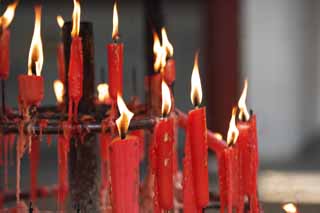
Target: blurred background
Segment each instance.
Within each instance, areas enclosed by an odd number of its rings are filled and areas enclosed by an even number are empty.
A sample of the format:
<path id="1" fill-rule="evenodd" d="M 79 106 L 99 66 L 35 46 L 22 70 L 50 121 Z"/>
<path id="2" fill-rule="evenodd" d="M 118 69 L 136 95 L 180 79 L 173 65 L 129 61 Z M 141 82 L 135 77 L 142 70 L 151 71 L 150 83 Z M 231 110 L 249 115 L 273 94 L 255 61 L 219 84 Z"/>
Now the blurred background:
<path id="1" fill-rule="evenodd" d="M 204 91 L 204 101 L 208 111 L 208 125 L 211 130 L 222 133 L 225 138 L 232 107 L 238 102 L 244 79 L 249 79 L 248 105 L 257 115 L 258 123 L 260 162 L 261 162 L 260 193 L 263 201 L 280 203 L 290 201 L 314 205 L 302 205 L 306 212 L 320 212 L 315 204 L 320 203 L 319 168 L 320 134 L 318 130 L 320 123 L 320 61 L 320 2 L 316 0 L 270 0 L 266 1 L 246 0 L 170 0 L 121 0 L 118 4 L 121 40 L 125 43 L 124 70 L 124 95 L 127 100 L 133 95 L 138 95 L 143 101 L 145 93 L 143 81 L 150 66 L 147 40 L 150 35 L 150 17 L 157 19 L 153 25 L 162 24 L 166 27 L 169 38 L 174 47 L 177 75 L 175 86 L 176 106 L 186 112 L 191 106 L 189 95 L 194 52 L 200 48 L 200 67 Z M 71 20 L 73 1 L 25 1 L 21 0 L 11 27 L 11 73 L 7 85 L 7 99 L 10 106 L 17 107 L 17 75 L 27 72 L 27 61 L 34 25 L 34 14 L 33 7 L 35 3 L 42 3 L 42 37 L 44 49 L 44 65 L 42 73 L 45 79 L 45 98 L 42 105 L 54 105 L 55 101 L 52 83 L 57 77 L 56 46 L 60 39 L 61 33 L 56 21 L 56 16 L 61 15 L 66 20 Z M 96 83 L 107 81 L 106 43 L 111 42 L 112 24 L 112 9 L 113 1 L 89 0 L 81 0 L 81 19 L 94 22 Z M 40 183 L 56 183 L 56 150 L 48 148 L 44 142 L 41 155 L 48 164 L 41 165 Z M 280 207 L 266 204 L 270 210 L 265 212 L 279 211 Z M 24 169 L 24 181 L 28 182 L 28 169 Z M 131 75 L 134 69 L 137 75 L 135 83 Z M 9 1 L 2 1 L 2 12 Z M 216 171 L 213 164 L 212 172 Z M 137 85 L 137 91 L 132 90 Z M 14 176 L 14 166 L 11 171 Z M 24 159 L 26 166 L 28 160 Z"/>

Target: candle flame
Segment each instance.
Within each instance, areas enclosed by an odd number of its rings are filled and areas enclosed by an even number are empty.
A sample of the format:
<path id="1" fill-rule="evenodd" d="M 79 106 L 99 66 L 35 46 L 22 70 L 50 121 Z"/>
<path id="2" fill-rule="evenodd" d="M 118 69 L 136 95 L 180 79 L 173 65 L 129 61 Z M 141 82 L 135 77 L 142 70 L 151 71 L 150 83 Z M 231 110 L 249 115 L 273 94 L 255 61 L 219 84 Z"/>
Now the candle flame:
<path id="1" fill-rule="evenodd" d="M 227 142 L 228 146 L 230 146 L 236 143 L 237 139 L 239 135 L 239 131 L 236 126 L 236 115 L 237 109 L 235 106 L 232 110 L 232 114 L 229 125 L 229 129 L 227 135 Z"/>
<path id="2" fill-rule="evenodd" d="M 282 206 L 283 210 L 287 211 L 285 212 L 288 213 L 297 213 L 297 206 L 296 208 L 295 204 L 291 203 L 288 203 Z"/>
<path id="3" fill-rule="evenodd" d="M 202 100 L 202 89 L 200 75 L 199 71 L 198 62 L 199 52 L 197 51 L 195 55 L 194 61 L 194 65 L 192 74 L 191 79 L 191 99 L 192 103 L 194 106 L 198 106 L 201 104 Z"/>
<path id="4" fill-rule="evenodd" d="M 107 83 L 102 83 L 97 86 L 98 95 L 98 99 L 100 103 L 106 102 L 104 101 L 109 98 L 109 87 Z"/>
<path id="5" fill-rule="evenodd" d="M 117 126 L 119 134 L 121 138 L 125 138 L 131 120 L 134 115 L 127 107 L 121 96 L 121 95 L 118 94 L 117 97 L 117 101 L 118 109 L 120 113 L 120 116 L 116 121 Z"/>
<path id="6" fill-rule="evenodd" d="M 113 23 L 112 38 L 113 40 L 117 40 L 119 36 L 119 28 L 118 30 L 119 21 L 117 7 L 116 1 L 114 4 L 113 11 Z"/>
<path id="7" fill-rule="evenodd" d="M 163 79 L 162 82 L 161 86 L 162 92 L 162 116 L 164 117 L 168 115 L 170 113 L 171 109 L 171 97 L 170 90 L 168 86 Z"/>
<path id="8" fill-rule="evenodd" d="M 64 24 L 64 20 L 62 16 L 60 16 L 60 15 L 56 17 L 57 21 L 59 27 L 62 28 Z"/>
<path id="9" fill-rule="evenodd" d="M 157 33 L 155 32 L 153 32 L 153 37 L 154 41 L 153 48 L 153 52 L 155 56 L 154 67 L 154 71 L 156 71 L 156 72 L 160 70 L 166 62 L 166 58 L 165 54 L 164 50 L 165 51 L 161 45 L 159 37 Z"/>
<path id="10" fill-rule="evenodd" d="M 28 64 L 28 75 L 32 75 L 33 72 L 35 72 L 37 76 L 40 76 L 41 74 L 43 63 L 43 50 L 41 36 L 41 6 L 35 6 L 35 23 L 33 36 L 30 49 L 29 51 Z"/>
<path id="11" fill-rule="evenodd" d="M 74 4 L 74 8 L 73 12 L 72 17 L 73 24 L 71 33 L 72 37 L 74 37 L 79 36 L 80 28 L 80 21 L 81 9 L 79 0 L 73 0 Z"/>
<path id="12" fill-rule="evenodd" d="M 215 132 L 214 134 L 213 132 L 213 135 L 216 139 L 221 140 L 223 140 L 223 137 L 221 133 L 219 133 Z"/>
<path id="13" fill-rule="evenodd" d="M 53 84 L 54 90 L 55 95 L 58 103 L 62 103 L 63 102 L 64 90 L 64 85 L 61 80 L 55 80 Z"/>
<path id="14" fill-rule="evenodd" d="M 248 82 L 249 81 L 245 80 L 244 85 L 244 87 L 240 98 L 238 102 L 238 106 L 240 110 L 239 114 L 238 116 L 239 120 L 244 120 L 248 121 L 250 119 L 250 115 L 247 109 L 246 102 L 247 92 L 248 86 Z"/>
<path id="15" fill-rule="evenodd" d="M 174 50 L 172 45 L 169 41 L 165 28 L 163 27 L 161 30 L 162 41 L 162 45 L 166 52 L 166 55 L 168 55 L 172 57 L 173 56 Z"/>
<path id="16" fill-rule="evenodd" d="M 3 28 L 8 28 L 11 23 L 13 19 L 15 14 L 15 10 L 18 4 L 18 1 L 13 2 L 12 4 L 8 5 L 8 6 L 3 15 L 1 18 L 1 24 Z"/>

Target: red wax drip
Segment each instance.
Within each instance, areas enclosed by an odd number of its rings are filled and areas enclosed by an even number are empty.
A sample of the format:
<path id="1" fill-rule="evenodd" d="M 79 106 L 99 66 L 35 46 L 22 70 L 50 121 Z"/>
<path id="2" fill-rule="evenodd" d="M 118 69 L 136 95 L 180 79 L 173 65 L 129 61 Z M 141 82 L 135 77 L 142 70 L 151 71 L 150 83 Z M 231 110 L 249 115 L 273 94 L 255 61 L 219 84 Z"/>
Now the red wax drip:
<path id="1" fill-rule="evenodd" d="M 174 132 L 173 128 L 174 124 L 174 118 L 165 118 L 167 119 L 160 120 L 156 126 L 154 132 L 156 139 L 156 154 L 157 158 L 156 171 L 156 177 L 158 185 L 159 195 L 159 202 L 160 208 L 165 210 L 169 210 L 173 208 L 173 154 Z"/>
<path id="2" fill-rule="evenodd" d="M 5 80 L 7 80 L 9 76 L 10 56 L 9 58 L 10 52 L 10 47 L 9 49 L 10 43 L 10 31 L 7 29 L 2 29 L 2 32 L 0 38 L 0 75 L 0 79 Z"/>
<path id="3" fill-rule="evenodd" d="M 30 158 L 30 162 L 31 188 L 31 200 L 34 201 L 36 200 L 37 196 L 37 178 L 39 163 L 39 155 L 40 149 L 39 151 L 40 145 L 40 141 L 38 136 L 34 136 L 32 137 L 31 146 Z"/>
<path id="4" fill-rule="evenodd" d="M 122 43 L 116 44 L 118 43 L 112 43 L 107 45 L 108 56 L 109 84 L 109 93 L 112 99 L 116 100 L 118 92 L 121 96 L 122 95 L 123 85 L 123 50 L 124 46 Z"/>
<path id="5" fill-rule="evenodd" d="M 258 150 L 257 136 L 256 125 L 256 117 L 254 114 L 249 121 L 245 122 L 238 122 L 237 127 L 239 130 L 239 135 L 238 140 L 236 144 L 239 150 L 240 155 L 241 181 L 241 202 L 245 203 L 244 202 L 245 195 L 249 198 L 250 208 L 254 213 L 259 212 L 259 204 L 257 190 L 257 181 L 259 161 Z"/>
<path id="6" fill-rule="evenodd" d="M 68 79 L 69 77 L 69 85 L 68 83 L 69 89 L 69 119 L 71 119 L 73 114 L 75 119 L 77 118 L 78 110 L 78 105 L 81 98 L 83 94 L 83 60 L 82 45 L 82 41 L 81 37 L 76 36 L 78 37 L 73 37 L 71 45 L 70 53 L 69 74 Z"/>
<path id="7" fill-rule="evenodd" d="M 189 127 L 188 125 L 189 134 L 188 132 L 190 142 L 192 159 L 192 166 L 194 181 L 194 187 L 196 198 L 198 208 L 204 208 L 208 204 L 209 200 L 209 192 L 208 169 L 208 152 L 207 137 L 206 116 L 206 112 L 204 107 L 202 108 L 195 109 L 189 112 L 188 121 Z"/>
<path id="8" fill-rule="evenodd" d="M 110 145 L 111 176 L 112 190 L 112 213 L 125 213 L 129 212 L 134 213 L 139 213 L 139 161 L 140 163 L 139 154 L 139 146 L 137 138 L 132 136 L 127 136 L 126 139 L 122 139 L 118 138 L 114 139 Z"/>
<path id="9" fill-rule="evenodd" d="M 65 63 L 64 52 L 64 48 L 63 43 L 59 43 L 57 47 L 57 60 L 58 72 L 58 76 L 59 80 L 63 82 L 64 85 L 65 81 Z"/>
<path id="10" fill-rule="evenodd" d="M 22 106 L 20 107 L 24 110 L 25 110 L 27 106 L 35 105 L 39 105 L 44 96 L 44 81 L 43 77 L 39 76 L 31 75 L 19 75 L 18 78 L 19 99 L 19 101 Z"/>
<path id="11" fill-rule="evenodd" d="M 69 141 L 64 138 L 65 137 L 60 135 L 59 137 L 58 135 L 58 147 L 57 145 L 58 151 L 58 181 L 59 185 L 58 190 L 58 201 L 59 207 L 63 205 L 66 199 L 68 192 L 68 159 L 69 145 Z"/>

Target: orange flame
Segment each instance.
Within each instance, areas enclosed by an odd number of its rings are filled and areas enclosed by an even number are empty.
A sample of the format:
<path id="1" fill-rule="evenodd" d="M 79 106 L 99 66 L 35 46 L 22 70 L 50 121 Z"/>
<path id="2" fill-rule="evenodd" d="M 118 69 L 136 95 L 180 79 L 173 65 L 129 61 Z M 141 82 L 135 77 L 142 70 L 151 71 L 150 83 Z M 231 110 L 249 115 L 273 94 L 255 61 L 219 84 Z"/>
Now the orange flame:
<path id="1" fill-rule="evenodd" d="M 156 71 L 158 71 L 164 66 L 162 65 L 166 63 L 166 57 L 164 53 L 165 53 L 163 48 L 162 48 L 158 34 L 155 32 L 153 32 L 153 37 L 154 41 L 153 48 L 153 52 L 155 56 L 154 69 Z"/>
<path id="2" fill-rule="evenodd" d="M 235 106 L 232 110 L 232 114 L 231 119 L 229 125 L 229 129 L 227 135 L 227 142 L 228 146 L 230 146 L 236 143 L 237 140 L 239 135 L 239 131 L 236 126 L 236 115 L 237 109 Z"/>
<path id="3" fill-rule="evenodd" d="M 162 90 L 162 116 L 165 117 L 170 113 L 171 109 L 171 96 L 169 87 L 167 85 L 163 79 L 162 82 L 161 86 Z"/>
<path id="4" fill-rule="evenodd" d="M 3 28 L 7 28 L 11 23 L 13 19 L 15 14 L 15 10 L 18 4 L 18 1 L 15 1 L 15 2 L 9 5 L 8 6 L 3 15 L 1 18 L 1 24 Z"/>
<path id="5" fill-rule="evenodd" d="M 62 81 L 59 80 L 55 80 L 53 85 L 54 89 L 54 92 L 58 103 L 62 103 L 63 102 L 64 88 L 64 83 L 63 85 Z"/>
<path id="6" fill-rule="evenodd" d="M 98 95 L 98 99 L 100 103 L 102 103 L 106 101 L 107 98 L 108 100 L 109 96 L 109 88 L 108 84 L 104 83 L 102 83 L 97 86 Z"/>
<path id="7" fill-rule="evenodd" d="M 80 5 L 79 0 L 73 0 L 74 4 L 74 8 L 72 16 L 73 24 L 72 30 L 71 33 L 72 37 L 74 37 L 79 36 L 80 28 L 80 21 L 81 9 Z"/>
<path id="8" fill-rule="evenodd" d="M 120 137 L 123 139 L 126 137 L 126 134 L 128 130 L 129 125 L 131 120 L 134 115 L 127 107 L 121 96 L 121 95 L 118 94 L 117 97 L 117 101 L 118 109 L 120 113 L 120 116 L 116 121 L 117 126 Z"/>
<path id="9" fill-rule="evenodd" d="M 60 15 L 56 17 L 57 21 L 59 27 L 62 28 L 64 24 L 64 18 L 63 20 L 62 15 L 61 17 Z"/>
<path id="10" fill-rule="evenodd" d="M 41 74 L 43 63 L 43 50 L 41 38 L 41 6 L 36 6 L 35 9 L 35 24 L 33 36 L 30 49 L 29 51 L 28 64 L 28 75 L 32 75 L 32 71 L 35 70 L 37 76 L 40 76 Z"/>
<path id="11" fill-rule="evenodd" d="M 162 41 L 162 45 L 166 52 L 166 54 L 172 57 L 174 52 L 173 46 L 172 45 L 169 41 L 165 28 L 163 27 L 161 30 Z"/>
<path id="12" fill-rule="evenodd" d="M 238 116 L 239 120 L 244 120 L 248 121 L 250 119 L 250 115 L 247 109 L 246 102 L 247 92 L 248 86 L 248 82 L 249 81 L 245 80 L 244 87 L 240 98 L 238 102 L 238 106 L 240 110 L 239 114 Z"/>
<path id="13" fill-rule="evenodd" d="M 295 204 L 291 203 L 288 203 L 282 206 L 283 210 L 287 211 L 285 212 L 288 213 L 297 213 L 297 206 L 296 208 Z"/>
<path id="14" fill-rule="evenodd" d="M 194 61 L 194 65 L 192 74 L 191 79 L 191 99 L 192 103 L 194 106 L 198 106 L 201 104 L 202 100 L 202 89 L 200 76 L 199 71 L 198 62 L 199 52 L 196 52 Z"/>
<path id="15" fill-rule="evenodd" d="M 113 25 L 112 38 L 113 40 L 117 40 L 119 36 L 119 31 L 118 27 L 119 25 L 119 21 L 117 7 L 116 1 L 114 4 L 113 11 Z"/>

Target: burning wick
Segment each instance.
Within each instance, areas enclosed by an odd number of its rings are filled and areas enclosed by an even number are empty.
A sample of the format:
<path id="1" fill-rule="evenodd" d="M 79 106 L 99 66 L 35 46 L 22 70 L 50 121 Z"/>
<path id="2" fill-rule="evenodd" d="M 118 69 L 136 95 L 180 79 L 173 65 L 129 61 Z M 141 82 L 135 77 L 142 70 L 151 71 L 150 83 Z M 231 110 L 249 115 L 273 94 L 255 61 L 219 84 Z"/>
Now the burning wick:
<path id="1" fill-rule="evenodd" d="M 131 120 L 134 115 L 127 107 L 121 96 L 121 95 L 118 94 L 117 97 L 117 101 L 118 109 L 120 113 L 120 116 L 116 121 L 117 126 L 119 134 L 120 138 L 125 140 L 129 125 Z"/>

